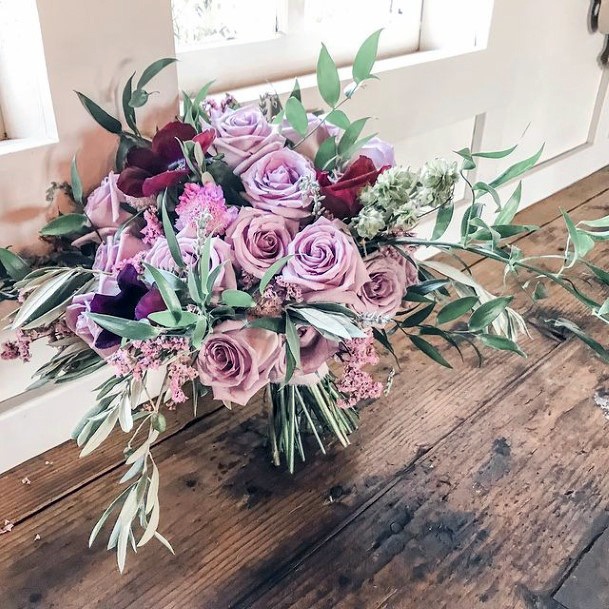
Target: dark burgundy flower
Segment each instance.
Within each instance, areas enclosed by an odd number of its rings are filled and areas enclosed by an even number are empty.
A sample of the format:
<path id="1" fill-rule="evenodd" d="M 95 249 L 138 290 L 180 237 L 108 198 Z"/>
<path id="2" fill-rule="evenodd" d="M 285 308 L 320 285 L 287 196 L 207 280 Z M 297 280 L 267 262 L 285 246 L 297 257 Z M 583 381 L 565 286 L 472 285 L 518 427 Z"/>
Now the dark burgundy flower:
<path id="1" fill-rule="evenodd" d="M 207 151 L 216 138 L 216 131 L 212 128 L 208 128 L 201 133 L 192 138 L 192 140 L 200 144 L 204 153 Z"/>
<path id="2" fill-rule="evenodd" d="M 196 136 L 196 131 L 191 125 L 177 121 L 168 124 L 156 133 L 152 140 L 151 148 L 134 147 L 127 154 L 125 169 L 121 172 L 118 181 L 118 188 L 127 195 L 135 197 L 146 197 L 155 195 L 166 188 L 176 185 L 189 174 L 179 141 L 190 141 Z"/>
<path id="3" fill-rule="evenodd" d="M 90 308 L 91 313 L 103 314 L 130 320 L 142 320 L 155 311 L 162 311 L 166 307 L 156 287 L 150 289 L 138 278 L 138 274 L 134 266 L 126 265 L 116 278 L 120 292 L 113 296 L 101 294 L 96 294 L 91 301 Z M 106 349 L 120 344 L 122 338 L 103 328 L 95 342 L 95 347 L 99 349 Z"/>
<path id="4" fill-rule="evenodd" d="M 331 180 L 328 171 L 317 171 L 317 178 L 321 188 L 321 193 L 325 197 L 322 202 L 323 207 L 337 219 L 348 219 L 357 215 L 362 208 L 362 206 L 358 199 L 359 192 L 367 185 L 372 185 L 376 182 L 378 175 L 384 171 L 386 167 L 377 170 L 372 160 L 364 156 L 359 156 L 359 158 L 351 164 L 343 175 L 335 183 Z"/>

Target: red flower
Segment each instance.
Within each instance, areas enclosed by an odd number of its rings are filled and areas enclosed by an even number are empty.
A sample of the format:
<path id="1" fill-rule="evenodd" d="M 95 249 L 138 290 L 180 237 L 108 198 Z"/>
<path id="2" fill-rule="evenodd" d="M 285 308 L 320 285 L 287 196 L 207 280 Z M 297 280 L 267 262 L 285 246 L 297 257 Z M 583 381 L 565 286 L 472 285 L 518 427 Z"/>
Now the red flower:
<path id="1" fill-rule="evenodd" d="M 191 140 L 196 136 L 196 131 L 191 125 L 177 121 L 168 124 L 156 133 L 152 140 L 151 148 L 134 147 L 128 152 L 125 169 L 120 174 L 117 185 L 124 194 L 135 197 L 146 197 L 155 195 L 166 188 L 176 185 L 188 175 L 189 171 L 186 166 L 179 142 Z"/>
<path id="2" fill-rule="evenodd" d="M 348 219 L 357 215 L 362 208 L 358 198 L 360 192 L 365 186 L 374 184 L 379 176 L 386 168 L 376 169 L 372 160 L 364 156 L 360 157 L 350 165 L 345 173 L 337 181 L 332 182 L 327 171 L 317 171 L 317 178 L 321 188 L 321 194 L 325 197 L 322 202 L 323 207 L 337 219 Z"/>

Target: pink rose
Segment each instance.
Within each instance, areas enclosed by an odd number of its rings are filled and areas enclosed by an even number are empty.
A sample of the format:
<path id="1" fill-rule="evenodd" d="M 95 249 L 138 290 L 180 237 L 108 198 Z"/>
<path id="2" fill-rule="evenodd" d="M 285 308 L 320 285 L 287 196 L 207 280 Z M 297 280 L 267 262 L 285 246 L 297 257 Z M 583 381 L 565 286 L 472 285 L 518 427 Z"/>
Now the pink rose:
<path id="1" fill-rule="evenodd" d="M 252 165 L 242 176 L 246 199 L 251 203 L 253 207 L 271 212 L 293 220 L 302 220 L 310 215 L 312 204 L 312 197 L 303 191 L 301 185 L 301 179 L 305 178 L 314 181 L 316 177 L 313 165 L 307 158 L 288 148 L 282 148 L 265 156 Z"/>
<path id="2" fill-rule="evenodd" d="M 324 337 L 312 326 L 299 326 L 298 331 L 300 339 L 300 356 L 301 364 L 298 371 L 301 375 L 306 375 L 317 372 L 329 360 L 339 351 L 339 344 Z"/>
<path id="3" fill-rule="evenodd" d="M 298 229 L 297 223 L 276 215 L 264 212 L 257 209 L 242 207 L 238 217 L 227 232 L 227 241 L 232 245 L 236 263 L 244 271 L 256 277 L 261 278 L 269 267 L 279 259 L 287 255 L 288 246 Z"/>
<path id="4" fill-rule="evenodd" d="M 117 228 L 124 222 L 132 216 L 129 212 L 121 208 L 120 204 L 126 202 L 127 198 L 117 187 L 118 175 L 111 171 L 108 176 L 103 179 L 101 185 L 97 188 L 88 196 L 84 211 L 94 227 L 99 229 L 110 228 Z"/>
<path id="5" fill-rule="evenodd" d="M 308 128 L 307 132 L 312 134 L 300 143 L 303 138 L 289 123 L 287 120 L 282 121 L 281 134 L 296 147 L 293 149 L 313 161 L 323 141 L 332 135 L 337 135 L 341 130 L 327 123 L 322 123 L 322 118 L 310 113 L 307 114 L 308 122 Z"/>
<path id="6" fill-rule="evenodd" d="M 99 335 L 102 331 L 101 327 L 91 320 L 88 314 L 90 311 L 90 304 L 96 293 L 88 293 L 86 294 L 76 295 L 66 309 L 65 316 L 66 326 L 79 337 L 90 347 L 99 354 L 102 358 L 107 359 L 119 348 L 119 345 L 106 349 L 99 349 L 95 347 L 95 343 Z"/>
<path id="7" fill-rule="evenodd" d="M 256 161 L 270 152 L 282 148 L 286 140 L 274 130 L 257 106 L 250 105 L 235 109 L 227 108 L 223 111 L 211 110 L 211 123 L 217 133 L 212 148 L 216 154 L 222 153 L 226 162 L 236 175 L 240 175 L 244 172 Z"/>
<path id="8" fill-rule="evenodd" d="M 358 295 L 362 305 L 354 307 L 361 312 L 376 314 L 392 318 L 401 306 L 407 283 L 406 267 L 393 258 L 377 254 L 365 261 L 367 271 L 371 279 L 359 289 Z"/>
<path id="9" fill-rule="evenodd" d="M 364 156 L 372 160 L 377 170 L 380 170 L 384 167 L 396 165 L 394 147 L 387 142 L 377 137 L 373 137 L 355 153 L 359 156 Z"/>
<path id="10" fill-rule="evenodd" d="M 336 302 L 348 304 L 357 304 L 359 300 L 356 295 L 364 284 L 370 279 L 356 245 L 343 223 L 337 220 L 331 221 L 321 216 L 315 223 L 308 226 L 298 233 L 288 248 L 288 253 L 293 255 L 284 268 L 282 274 L 286 282 L 300 286 L 302 291 L 304 300 L 310 302 Z"/>
<path id="11" fill-rule="evenodd" d="M 210 270 L 221 265 L 222 269 L 218 275 L 214 284 L 214 292 L 219 292 L 225 289 L 237 289 L 237 283 L 233 263 L 233 255 L 230 245 L 218 237 L 213 237 L 211 241 L 210 258 Z M 144 257 L 144 261 L 156 268 L 176 272 L 177 266 L 171 254 L 167 241 L 165 237 L 159 237 Z M 188 228 L 176 235 L 182 258 L 187 266 L 192 266 L 198 262 L 198 242 Z"/>
<path id="12" fill-rule="evenodd" d="M 169 271 L 174 271 L 178 268 L 172 256 L 166 237 L 158 237 L 144 258 L 144 261 L 156 268 Z M 192 266 L 197 262 L 198 258 L 197 248 L 198 246 L 196 238 L 185 234 L 178 233 L 177 238 L 178 245 L 183 259 L 186 266 Z"/>
<path id="13" fill-rule="evenodd" d="M 202 383 L 211 387 L 215 399 L 233 402 L 244 406 L 256 392 L 269 383 L 271 372 L 274 368 L 282 352 L 282 347 L 279 335 L 273 332 L 258 328 L 246 328 L 240 321 L 226 321 L 215 327 L 213 331 L 203 342 L 197 361 L 197 366 Z"/>
<path id="14" fill-rule="evenodd" d="M 99 270 L 108 273 L 113 273 L 121 269 L 125 264 L 133 262 L 133 258 L 138 254 L 151 249 L 141 239 L 133 235 L 127 229 L 121 233 L 117 240 L 116 235 L 108 237 L 104 243 L 97 250 L 94 263 L 92 269 Z"/>

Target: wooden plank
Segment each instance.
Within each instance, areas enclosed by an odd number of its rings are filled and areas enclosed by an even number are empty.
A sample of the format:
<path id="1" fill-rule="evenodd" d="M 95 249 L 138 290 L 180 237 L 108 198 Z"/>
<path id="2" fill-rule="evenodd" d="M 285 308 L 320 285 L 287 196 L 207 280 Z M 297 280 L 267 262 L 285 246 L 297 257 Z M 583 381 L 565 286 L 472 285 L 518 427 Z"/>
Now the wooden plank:
<path id="1" fill-rule="evenodd" d="M 0 519 L 18 523 L 81 487 L 121 466 L 125 436 L 117 432 L 97 451 L 86 459 L 78 460 L 78 450 L 70 441 L 13 469 L 0 477 L 0 495 L 3 499 L 1 504 Z M 535 223 L 543 227 L 559 217 L 559 207 L 570 211 L 585 204 L 590 213 L 594 212 L 594 198 L 602 205 L 608 200 L 609 182 L 609 169 L 603 169 L 533 206 L 528 208 L 519 214 L 518 221 L 524 224 Z M 159 441 L 165 441 L 193 421 L 189 405 L 184 405 L 168 418 L 168 430 Z M 203 400 L 200 407 L 202 416 L 217 409 L 217 405 L 209 400 Z M 493 263 L 483 263 L 490 268 Z"/>
<path id="2" fill-rule="evenodd" d="M 608 566 L 609 548 L 609 530 L 605 529 L 598 539 L 586 550 L 573 570 L 554 597 L 559 602 L 567 609 L 606 609 L 609 605 L 609 570 Z"/>
<path id="3" fill-rule="evenodd" d="M 113 492 L 107 475 L 23 522 L 0 540 L 0 588 L 14 607 L 26 606 L 32 594 L 49 605 L 68 606 L 77 602 L 84 606 L 143 607 L 197 606 L 222 607 L 248 596 L 253 589 L 306 548 L 316 546 L 333 528 L 342 526 L 394 482 L 395 476 L 442 438 L 449 435 L 506 386 L 530 375 L 531 363 L 543 362 L 557 345 L 535 340 L 529 346 L 529 363 L 496 353 L 485 370 L 460 367 L 457 373 L 430 366 L 421 354 L 403 350 L 402 360 L 407 372 L 399 376 L 394 393 L 365 411 L 363 427 L 350 450 L 333 452 L 327 459 L 316 458 L 293 477 L 277 472 L 268 464 L 263 439 L 264 416 L 254 416 L 262 405 L 216 413 L 201 423 L 192 426 L 158 447 L 156 459 L 162 470 L 163 529 L 168 529 L 179 556 L 159 562 L 159 552 L 145 547 L 117 584 L 113 555 L 103 555 L 102 549 L 81 553 L 90 527 Z M 607 197 L 580 211 L 587 217 L 598 208 L 607 211 Z M 557 223 L 549 232 L 562 239 Z M 562 299 L 556 305 L 570 310 Z M 488 267 L 484 277 L 494 277 Z M 544 245 L 531 241 L 534 249 Z"/>
<path id="4" fill-rule="evenodd" d="M 607 422 L 592 396 L 607 382 L 607 368 L 578 343 L 569 343 L 542 362 L 526 381 L 509 387 L 431 451 L 375 501 L 361 510 L 357 517 L 285 573 L 278 574 L 271 590 L 257 598 L 234 606 L 256 609 L 345 608 L 414 609 L 420 607 L 523 608 L 559 606 L 550 597 L 560 575 L 609 521 L 606 509 L 609 498 Z M 570 606 L 561 595 L 556 599 L 570 609 L 607 608 L 605 604 Z"/>

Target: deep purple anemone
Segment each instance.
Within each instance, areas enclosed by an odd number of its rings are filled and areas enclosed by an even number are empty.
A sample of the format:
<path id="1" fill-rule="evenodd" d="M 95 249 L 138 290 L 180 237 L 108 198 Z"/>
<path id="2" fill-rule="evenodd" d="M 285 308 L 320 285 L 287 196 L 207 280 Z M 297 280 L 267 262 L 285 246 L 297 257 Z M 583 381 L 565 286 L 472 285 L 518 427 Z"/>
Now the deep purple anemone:
<path id="1" fill-rule="evenodd" d="M 152 140 L 151 148 L 134 147 L 128 152 L 125 167 L 119 177 L 117 185 L 120 190 L 128 196 L 138 197 L 146 197 L 153 196 L 165 189 L 177 184 L 189 174 L 179 141 L 190 141 L 196 136 L 196 131 L 191 125 L 177 121 L 168 124 L 156 133 Z"/>
<path id="2" fill-rule="evenodd" d="M 116 278 L 120 292 L 113 296 L 101 294 L 95 294 L 90 305 L 90 312 L 102 314 L 129 320 L 139 320 L 147 318 L 153 312 L 165 310 L 166 308 L 160 293 L 156 287 L 148 288 L 138 277 L 138 273 L 133 265 L 126 265 Z M 99 349 L 106 349 L 120 344 L 121 338 L 108 330 L 103 329 L 95 342 L 95 347 Z"/>

